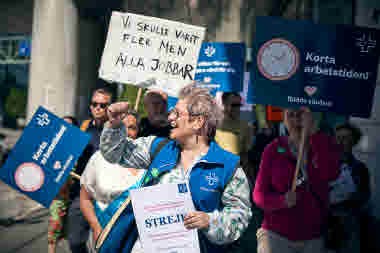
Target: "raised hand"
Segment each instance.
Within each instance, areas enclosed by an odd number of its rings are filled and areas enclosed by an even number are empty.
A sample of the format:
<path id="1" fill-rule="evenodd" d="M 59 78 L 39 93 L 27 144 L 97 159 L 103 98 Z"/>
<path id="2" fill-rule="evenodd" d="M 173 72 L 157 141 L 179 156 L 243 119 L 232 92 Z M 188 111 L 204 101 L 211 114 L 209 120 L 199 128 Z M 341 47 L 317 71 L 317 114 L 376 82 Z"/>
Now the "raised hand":
<path id="1" fill-rule="evenodd" d="M 127 102 L 118 102 L 110 105 L 107 110 L 107 114 L 109 121 L 110 124 L 112 128 L 116 128 L 120 126 L 121 121 L 126 115 L 128 111 L 129 105 L 129 103 Z"/>

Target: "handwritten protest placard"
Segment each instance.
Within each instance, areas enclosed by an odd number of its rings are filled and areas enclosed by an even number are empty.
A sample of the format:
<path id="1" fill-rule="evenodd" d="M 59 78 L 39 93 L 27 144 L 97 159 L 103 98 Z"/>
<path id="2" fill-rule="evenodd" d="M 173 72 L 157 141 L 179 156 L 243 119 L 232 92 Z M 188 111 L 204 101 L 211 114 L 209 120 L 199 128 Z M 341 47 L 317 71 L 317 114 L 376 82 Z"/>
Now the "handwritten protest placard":
<path id="1" fill-rule="evenodd" d="M 1 168 L 0 179 L 25 195 L 49 208 L 51 202 L 55 197 L 65 182 L 76 161 L 79 157 L 90 139 L 90 135 L 59 118 L 42 107 L 39 107 L 30 122 L 24 130 L 22 135 L 11 152 L 3 167 Z"/>
<path id="2" fill-rule="evenodd" d="M 380 31 L 375 29 L 342 25 L 329 25 L 315 24 L 305 21 L 284 20 L 272 17 L 257 17 L 256 37 L 253 48 L 253 58 L 254 62 L 252 71 L 254 79 L 253 92 L 253 103 L 284 107 L 293 107 L 306 106 L 315 111 L 326 111 L 361 117 L 369 117 L 371 112 L 374 90 L 376 85 L 377 69 L 380 52 Z"/>
<path id="3" fill-rule="evenodd" d="M 123 83 L 130 83 L 144 88 L 149 87 L 156 88 L 164 91 L 173 96 L 177 96 L 179 90 L 185 85 L 191 82 L 194 78 L 199 51 L 205 34 L 205 28 L 181 23 L 158 18 L 128 13 L 113 12 L 111 17 L 109 29 L 99 71 L 99 77 L 107 81 Z"/>

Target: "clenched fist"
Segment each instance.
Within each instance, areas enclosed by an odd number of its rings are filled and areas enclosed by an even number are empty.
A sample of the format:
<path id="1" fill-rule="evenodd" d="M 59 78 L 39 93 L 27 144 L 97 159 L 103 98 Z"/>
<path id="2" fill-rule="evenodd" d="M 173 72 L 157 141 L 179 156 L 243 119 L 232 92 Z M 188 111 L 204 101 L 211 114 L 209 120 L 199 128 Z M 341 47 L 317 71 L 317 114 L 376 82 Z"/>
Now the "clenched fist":
<path id="1" fill-rule="evenodd" d="M 120 126 L 121 121 L 127 114 L 129 106 L 129 103 L 127 102 L 118 102 L 110 105 L 107 110 L 107 114 L 110 124 L 110 125 L 112 128 L 116 128 Z"/>

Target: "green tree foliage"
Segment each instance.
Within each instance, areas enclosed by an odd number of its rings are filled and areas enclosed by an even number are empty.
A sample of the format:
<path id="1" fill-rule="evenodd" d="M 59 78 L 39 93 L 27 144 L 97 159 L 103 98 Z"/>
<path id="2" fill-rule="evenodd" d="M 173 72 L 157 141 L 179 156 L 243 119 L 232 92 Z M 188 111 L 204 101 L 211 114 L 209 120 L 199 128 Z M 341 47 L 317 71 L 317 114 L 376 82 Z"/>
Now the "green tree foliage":
<path id="1" fill-rule="evenodd" d="M 131 107 L 134 108 L 135 108 L 136 101 L 138 93 L 139 87 L 133 85 L 127 84 L 123 86 L 125 87 L 124 88 L 123 91 L 120 96 L 118 100 L 121 101 L 128 101 Z M 144 109 L 143 98 L 146 91 L 146 89 L 142 89 L 138 107 L 138 113 L 140 114 L 140 118 L 145 117 L 146 115 L 146 113 Z"/>
<path id="2" fill-rule="evenodd" d="M 21 117 L 25 117 L 26 115 L 27 92 L 27 90 L 25 89 L 15 88 L 11 88 L 9 94 L 6 99 L 5 102 L 5 110 L 8 115 L 15 118 Z"/>

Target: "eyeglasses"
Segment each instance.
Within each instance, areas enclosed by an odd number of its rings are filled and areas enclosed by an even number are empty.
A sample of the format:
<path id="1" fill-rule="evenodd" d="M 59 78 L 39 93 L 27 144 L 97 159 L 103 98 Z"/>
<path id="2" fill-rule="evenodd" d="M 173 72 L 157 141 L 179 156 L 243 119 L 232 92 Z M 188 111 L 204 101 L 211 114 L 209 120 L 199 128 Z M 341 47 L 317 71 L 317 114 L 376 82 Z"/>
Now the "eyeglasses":
<path id="1" fill-rule="evenodd" d="M 181 112 L 179 111 L 175 108 L 174 108 L 170 110 L 168 114 L 170 117 L 170 115 L 174 115 L 175 119 L 179 118 L 179 117 L 183 116 L 187 113 L 188 114 L 190 118 L 200 116 L 205 116 L 208 114 L 204 113 L 193 113 Z"/>
<path id="2" fill-rule="evenodd" d="M 103 109 L 104 109 L 110 104 L 106 103 L 102 103 L 92 102 L 90 105 L 95 108 L 98 106 L 99 106 Z"/>
<path id="3" fill-rule="evenodd" d="M 168 114 L 170 117 L 170 115 L 174 115 L 174 116 L 176 119 L 179 118 L 179 117 L 184 115 L 184 113 L 180 113 L 176 108 L 174 108 L 170 110 Z"/>

